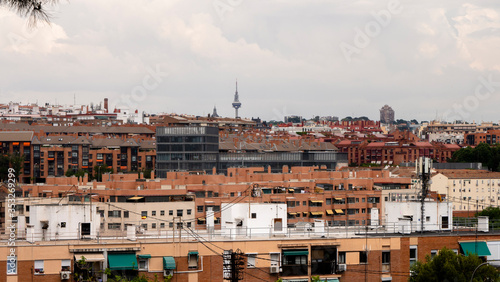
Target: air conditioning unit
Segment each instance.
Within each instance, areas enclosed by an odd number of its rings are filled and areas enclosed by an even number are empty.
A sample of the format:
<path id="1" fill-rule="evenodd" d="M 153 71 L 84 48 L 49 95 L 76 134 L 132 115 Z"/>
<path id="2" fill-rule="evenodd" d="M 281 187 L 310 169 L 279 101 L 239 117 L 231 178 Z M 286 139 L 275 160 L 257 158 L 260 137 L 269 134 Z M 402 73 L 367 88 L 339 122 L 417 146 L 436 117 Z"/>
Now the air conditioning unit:
<path id="1" fill-rule="evenodd" d="M 61 278 L 61 280 L 68 280 L 70 279 L 71 271 L 62 271 L 60 272 Z"/>
<path id="2" fill-rule="evenodd" d="M 280 270 L 279 266 L 271 266 L 270 269 L 270 273 L 279 273 L 280 271 Z"/>
<path id="3" fill-rule="evenodd" d="M 164 270 L 164 277 L 167 277 L 171 275 L 173 276 L 174 272 L 173 270 Z"/>
<path id="4" fill-rule="evenodd" d="M 346 264 L 339 264 L 338 267 L 339 272 L 343 272 L 346 271 Z"/>

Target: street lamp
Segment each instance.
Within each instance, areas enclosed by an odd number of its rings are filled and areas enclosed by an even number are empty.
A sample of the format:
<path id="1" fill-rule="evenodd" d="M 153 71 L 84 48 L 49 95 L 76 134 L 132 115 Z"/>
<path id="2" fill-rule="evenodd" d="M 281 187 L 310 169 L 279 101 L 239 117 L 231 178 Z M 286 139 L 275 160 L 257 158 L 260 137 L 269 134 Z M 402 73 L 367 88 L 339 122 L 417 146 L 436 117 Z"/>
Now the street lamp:
<path id="1" fill-rule="evenodd" d="M 482 266 L 486 264 L 490 264 L 488 263 L 495 261 L 499 261 L 497 260 L 490 260 L 492 261 L 487 261 L 482 263 L 476 267 L 472 274 L 470 281 L 473 282 L 473 279 L 476 271 Z"/>

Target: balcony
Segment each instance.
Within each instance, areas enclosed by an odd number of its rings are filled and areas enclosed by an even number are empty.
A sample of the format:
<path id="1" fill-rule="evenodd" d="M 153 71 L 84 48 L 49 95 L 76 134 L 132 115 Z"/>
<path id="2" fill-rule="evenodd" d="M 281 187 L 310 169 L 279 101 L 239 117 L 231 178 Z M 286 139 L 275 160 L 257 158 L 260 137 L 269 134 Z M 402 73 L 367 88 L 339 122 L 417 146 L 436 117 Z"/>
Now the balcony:
<path id="1" fill-rule="evenodd" d="M 296 265 L 283 265 L 282 268 L 282 276 L 307 276 L 308 274 L 308 266 L 305 264 L 300 264 Z"/>
<path id="2" fill-rule="evenodd" d="M 325 275 L 334 274 L 335 272 L 335 262 L 312 262 L 311 267 L 312 276 L 313 275 Z"/>

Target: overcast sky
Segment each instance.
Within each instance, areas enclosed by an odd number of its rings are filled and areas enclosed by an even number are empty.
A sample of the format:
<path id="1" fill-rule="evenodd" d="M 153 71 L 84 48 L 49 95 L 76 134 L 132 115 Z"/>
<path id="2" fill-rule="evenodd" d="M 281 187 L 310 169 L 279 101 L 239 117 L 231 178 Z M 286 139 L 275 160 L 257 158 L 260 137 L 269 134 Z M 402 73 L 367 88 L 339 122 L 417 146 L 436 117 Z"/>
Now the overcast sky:
<path id="1" fill-rule="evenodd" d="M 99 102 L 108 97 L 111 105 L 129 105 L 142 111 L 202 115 L 210 114 L 215 104 L 220 116 L 235 116 L 231 107 L 237 78 L 241 103 L 240 116 L 282 120 L 284 115 L 321 116 L 365 116 L 379 120 L 379 108 L 388 103 L 395 111 L 396 118 L 426 120 L 441 118 L 499 122 L 500 115 L 500 2 L 491 0 L 473 1 L 415 1 L 253 0 L 70 0 L 54 8 L 53 24 L 33 30 L 26 29 L 26 20 L 0 7 L 0 102 L 29 102 L 71 104 L 76 93 L 76 104 Z"/>

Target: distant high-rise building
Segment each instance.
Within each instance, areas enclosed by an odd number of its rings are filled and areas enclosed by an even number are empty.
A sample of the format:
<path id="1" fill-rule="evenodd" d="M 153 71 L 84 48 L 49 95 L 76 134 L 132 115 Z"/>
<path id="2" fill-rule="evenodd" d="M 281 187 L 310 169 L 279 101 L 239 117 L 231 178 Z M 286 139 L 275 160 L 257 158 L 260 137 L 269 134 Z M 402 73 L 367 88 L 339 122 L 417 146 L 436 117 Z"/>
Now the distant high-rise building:
<path id="1" fill-rule="evenodd" d="M 237 80 L 236 83 L 236 89 L 233 104 L 232 102 L 232 107 L 235 108 L 235 118 L 239 118 L 238 114 L 238 110 L 241 106 L 241 104 L 239 100 L 238 89 Z"/>
<path id="2" fill-rule="evenodd" d="M 394 111 L 391 107 L 386 104 L 380 110 L 380 122 L 382 123 L 389 124 L 394 123 Z"/>

